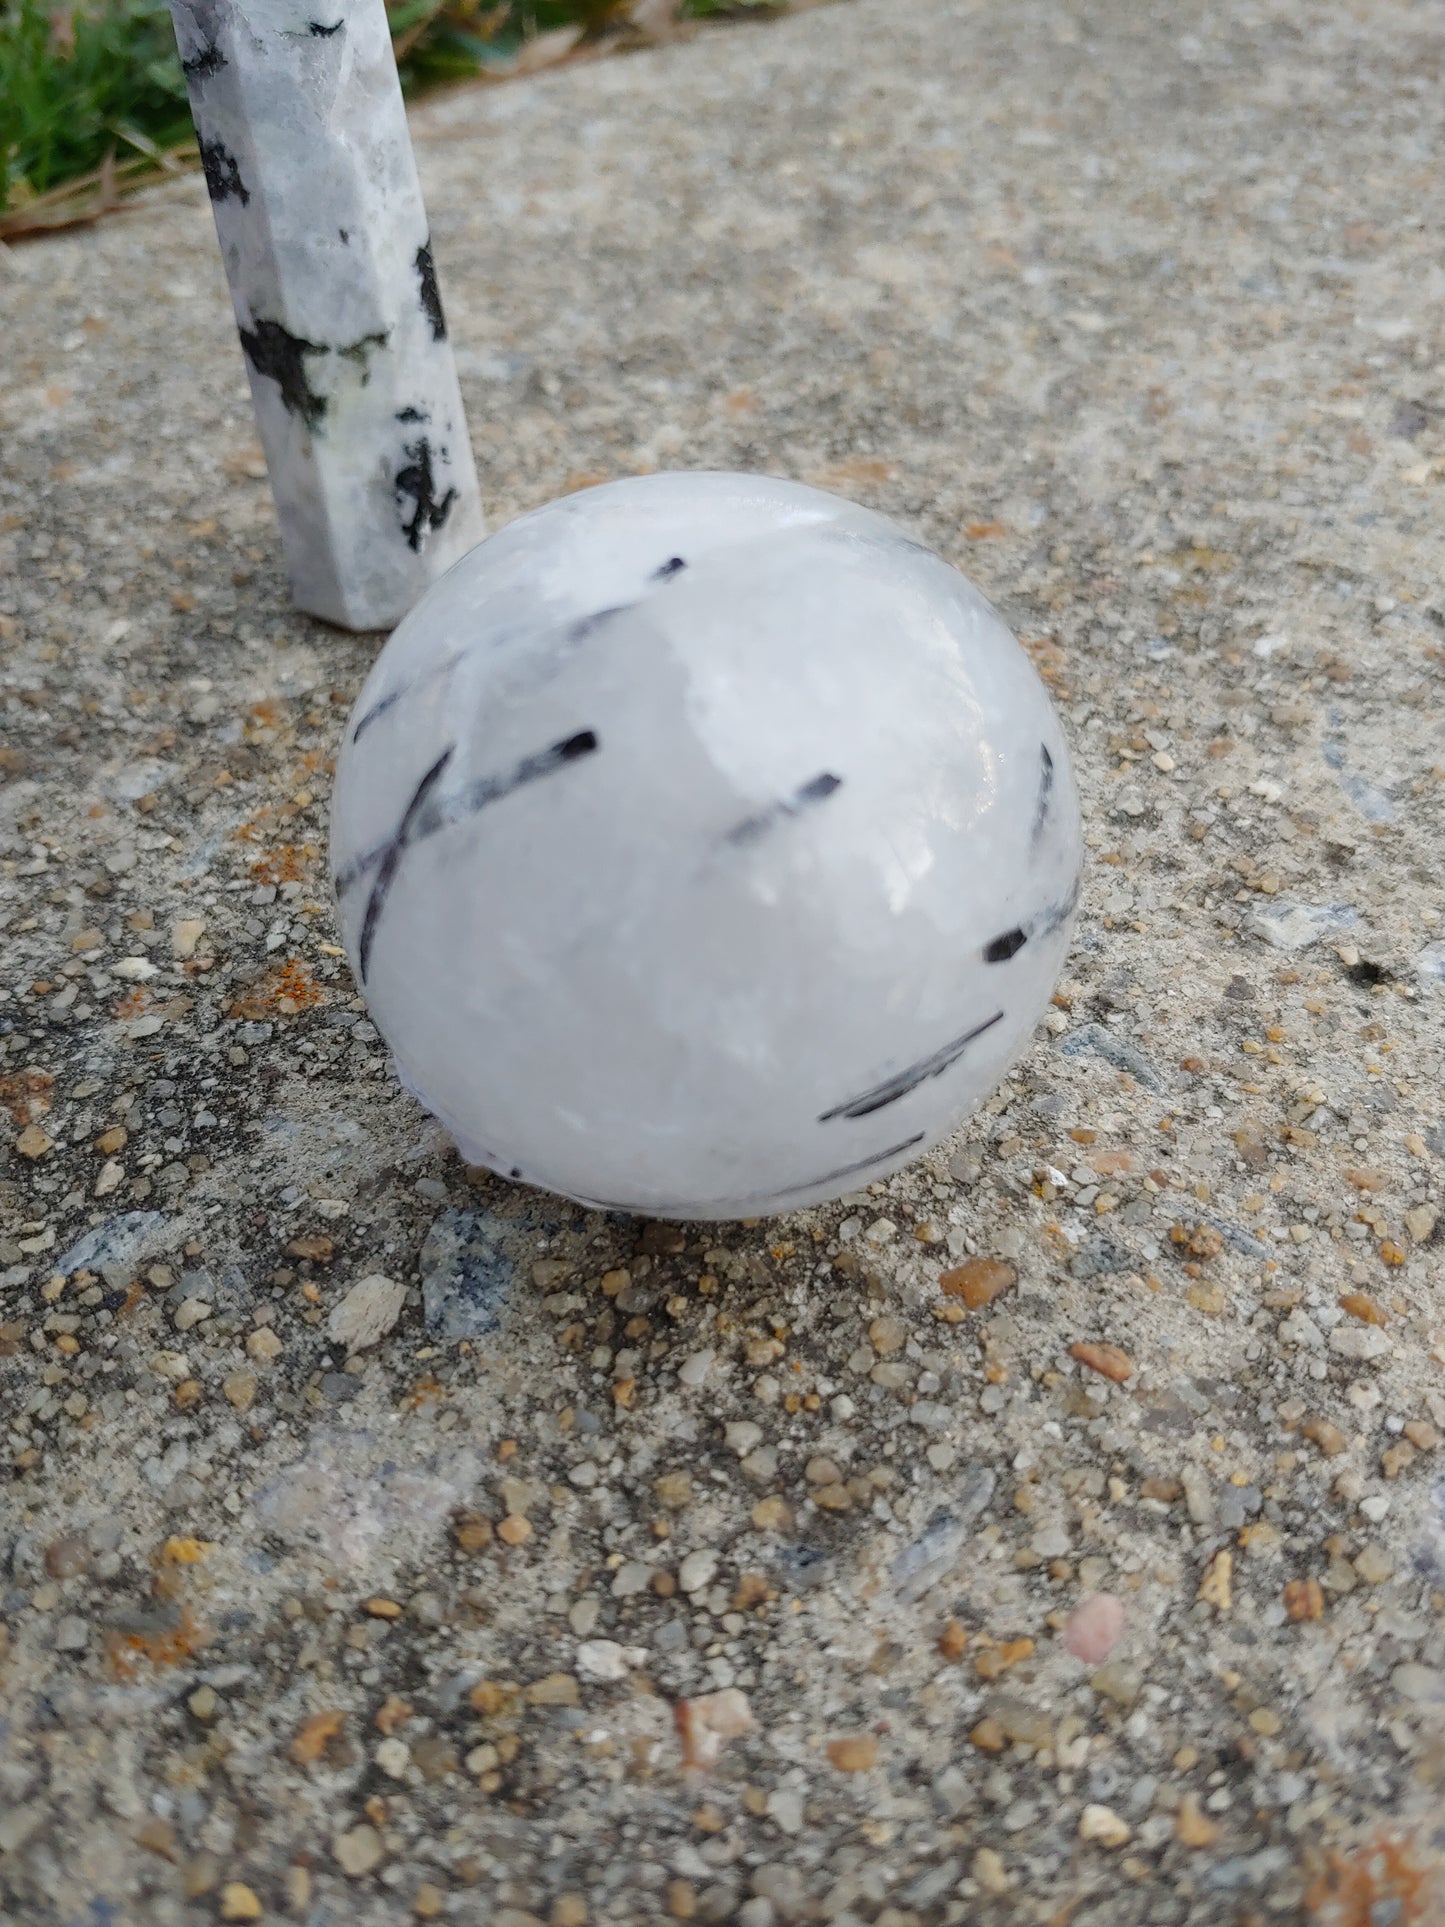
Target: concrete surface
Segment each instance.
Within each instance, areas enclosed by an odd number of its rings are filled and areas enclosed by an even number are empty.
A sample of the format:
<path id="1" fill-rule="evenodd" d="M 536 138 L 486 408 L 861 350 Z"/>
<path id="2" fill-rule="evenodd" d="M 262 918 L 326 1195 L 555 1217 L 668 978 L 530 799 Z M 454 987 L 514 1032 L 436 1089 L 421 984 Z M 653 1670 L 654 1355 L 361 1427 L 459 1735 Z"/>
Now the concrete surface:
<path id="1" fill-rule="evenodd" d="M 1442 1917 L 1422 1887 L 1442 1809 L 1445 1602 L 1440 1487 L 1445 785 L 1438 39 L 1425 6 L 856 3 L 432 104 L 415 116 L 436 252 L 493 521 L 590 479 L 670 465 L 754 466 L 829 484 L 897 515 L 974 575 L 1027 640 L 1063 707 L 1093 850 L 1075 958 L 1030 1058 L 956 1143 L 882 1189 L 784 1222 L 689 1231 L 597 1217 L 469 1175 L 395 1083 L 335 951 L 322 867 L 329 757 L 372 648 L 290 613 L 203 187 L 183 182 L 115 221 L 0 260 L 0 642 L 4 649 L 5 1154 L 0 1235 L 0 1914 L 101 1927 L 232 1919 L 614 1922 L 1282 1922 Z M 1403 1838 L 1342 1871 L 1388 1821 Z"/>

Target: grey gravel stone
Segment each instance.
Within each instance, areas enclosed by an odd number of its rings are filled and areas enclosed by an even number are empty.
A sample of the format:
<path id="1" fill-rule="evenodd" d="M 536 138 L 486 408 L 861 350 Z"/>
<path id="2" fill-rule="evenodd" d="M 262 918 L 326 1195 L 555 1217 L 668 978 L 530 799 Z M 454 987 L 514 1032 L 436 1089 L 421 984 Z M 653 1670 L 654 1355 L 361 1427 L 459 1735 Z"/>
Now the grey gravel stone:
<path id="1" fill-rule="evenodd" d="M 496 1329 L 515 1275 L 515 1265 L 501 1247 L 507 1226 L 490 1214 L 472 1210 L 447 1210 L 433 1220 L 423 1245 L 420 1262 L 425 1320 L 429 1330 L 441 1338 L 477 1337 Z"/>
<path id="2" fill-rule="evenodd" d="M 1265 908 L 1255 910 L 1247 921 L 1247 928 L 1274 948 L 1291 952 L 1301 951 L 1326 939 L 1341 935 L 1355 927 L 1359 912 L 1347 904 L 1309 905 L 1277 897 Z"/>
<path id="3" fill-rule="evenodd" d="M 70 1614 L 62 1618 L 55 1627 L 54 1644 L 57 1651 L 66 1652 L 79 1652 L 85 1650 L 90 1641 L 91 1630 L 87 1621 L 78 1615 Z"/>
<path id="4" fill-rule="evenodd" d="M 1069 1262 L 1070 1275 L 1081 1282 L 1135 1269 L 1136 1261 L 1130 1251 L 1115 1240 L 1102 1236 L 1090 1238 Z"/>
<path id="5" fill-rule="evenodd" d="M 1387 1356 L 1393 1350 L 1393 1342 L 1386 1332 L 1373 1325 L 1340 1325 L 1330 1332 L 1328 1340 L 1330 1350 L 1347 1359 L 1358 1362 L 1371 1362 Z"/>
<path id="6" fill-rule="evenodd" d="M 1429 1705 L 1445 1705 L 1445 1669 L 1404 1661 L 1393 1669 L 1390 1679 L 1391 1688 L 1403 1698 L 1415 1703 Z"/>
<path id="7" fill-rule="evenodd" d="M 1161 1091 L 1165 1086 L 1162 1077 L 1141 1051 L 1103 1026 L 1095 1024 L 1086 1024 L 1068 1033 L 1059 1045 L 1060 1052 L 1067 1057 L 1077 1057 L 1092 1054 L 1135 1077 L 1140 1084 L 1152 1091 Z"/>
<path id="8" fill-rule="evenodd" d="M 0 1814 L 0 1852 L 10 1854 L 18 1852 L 44 1825 L 47 1815 L 46 1804 L 40 1800 L 21 1805 L 17 1805 Z"/>
<path id="9" fill-rule="evenodd" d="M 934 1515 L 920 1537 L 902 1549 L 893 1560 L 892 1576 L 900 1601 L 912 1604 L 953 1571 L 967 1542 L 972 1522 L 988 1507 L 996 1485 L 996 1474 L 988 1467 L 968 1467 L 958 1484 L 951 1507 Z"/>
<path id="10" fill-rule="evenodd" d="M 101 1272 L 113 1286 L 127 1283 L 145 1258 L 168 1247 L 179 1227 L 165 1213 L 133 1210 L 110 1219 L 73 1243 L 56 1262 L 56 1269 L 67 1276 L 83 1268 Z"/>

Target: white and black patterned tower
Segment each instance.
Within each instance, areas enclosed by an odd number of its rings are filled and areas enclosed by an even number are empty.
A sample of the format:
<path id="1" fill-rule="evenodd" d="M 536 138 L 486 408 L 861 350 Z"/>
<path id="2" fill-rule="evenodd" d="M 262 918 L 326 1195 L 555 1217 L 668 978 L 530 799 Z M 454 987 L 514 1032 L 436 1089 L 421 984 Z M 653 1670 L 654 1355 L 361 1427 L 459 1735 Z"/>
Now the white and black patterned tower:
<path id="1" fill-rule="evenodd" d="M 296 604 L 350 630 L 380 629 L 397 623 L 431 581 L 482 537 L 481 501 L 382 0 L 172 0 L 175 26 Z"/>

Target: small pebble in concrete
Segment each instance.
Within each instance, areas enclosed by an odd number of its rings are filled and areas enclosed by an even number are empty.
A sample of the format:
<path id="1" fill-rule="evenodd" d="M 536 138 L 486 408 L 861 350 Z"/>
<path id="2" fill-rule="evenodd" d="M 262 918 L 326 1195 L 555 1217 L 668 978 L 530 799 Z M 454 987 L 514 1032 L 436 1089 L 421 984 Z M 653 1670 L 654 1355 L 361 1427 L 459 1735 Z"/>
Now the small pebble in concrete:
<path id="1" fill-rule="evenodd" d="M 396 1325 L 405 1303 L 406 1289 L 402 1283 L 377 1274 L 361 1280 L 350 1288 L 328 1315 L 327 1334 L 350 1353 L 371 1347 Z"/>
<path id="2" fill-rule="evenodd" d="M 1063 1635 L 1063 1642 L 1069 1652 L 1088 1665 L 1098 1666 L 1108 1657 L 1123 1635 L 1126 1618 L 1124 1604 L 1117 1596 L 1105 1593 L 1092 1595 L 1082 1601 L 1070 1616 Z"/>

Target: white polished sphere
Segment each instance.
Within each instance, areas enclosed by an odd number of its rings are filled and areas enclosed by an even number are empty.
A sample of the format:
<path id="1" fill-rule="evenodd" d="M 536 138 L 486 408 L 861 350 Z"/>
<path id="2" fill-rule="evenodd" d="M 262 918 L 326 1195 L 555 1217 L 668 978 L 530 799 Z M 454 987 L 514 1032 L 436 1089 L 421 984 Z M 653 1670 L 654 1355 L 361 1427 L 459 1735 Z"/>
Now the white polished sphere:
<path id="1" fill-rule="evenodd" d="M 383 649 L 348 724 L 335 789 L 331 857 L 351 966 L 407 1084 L 451 1132 L 467 1160 L 593 1205 L 690 1220 L 781 1212 L 857 1189 L 919 1155 L 986 1096 L 1025 1045 L 1051 994 L 1067 948 L 1082 855 L 1078 802 L 1057 717 L 1028 659 L 984 597 L 954 569 L 883 518 L 813 488 L 745 475 L 685 473 L 624 480 L 572 495 L 520 518 L 472 551 L 425 595 Z"/>

